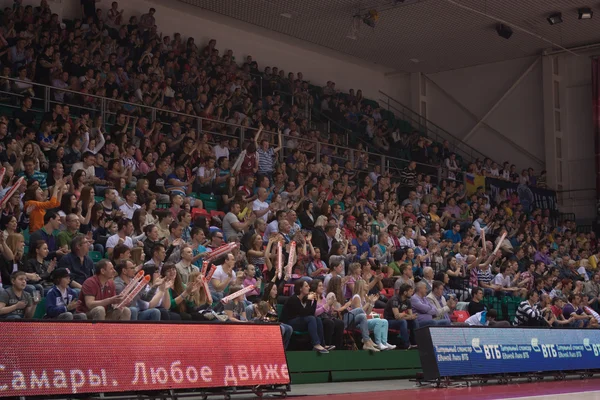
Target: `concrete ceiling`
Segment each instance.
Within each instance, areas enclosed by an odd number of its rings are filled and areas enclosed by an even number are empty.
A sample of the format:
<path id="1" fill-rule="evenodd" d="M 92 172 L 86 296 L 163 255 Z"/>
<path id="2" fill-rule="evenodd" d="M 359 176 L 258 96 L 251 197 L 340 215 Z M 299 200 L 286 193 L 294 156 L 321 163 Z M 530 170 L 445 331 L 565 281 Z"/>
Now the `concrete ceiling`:
<path id="1" fill-rule="evenodd" d="M 198 7 L 365 60 L 401 72 L 417 72 L 432 73 L 539 54 L 546 49 L 578 46 L 600 42 L 600 4 L 588 3 L 583 0 L 407 0 L 403 1 L 381 0 L 179 0 Z M 373 29 L 359 21 L 356 41 L 347 37 L 352 31 L 354 15 L 365 14 L 370 9 L 378 9 L 380 17 Z M 495 29 L 498 19 L 508 22 L 514 33 L 509 40 L 499 37 Z M 578 20 L 577 8 L 588 6 L 599 13 L 591 20 Z M 554 12 L 562 12 L 563 23 L 551 26 L 545 19 Z M 519 27 L 532 33 L 520 32 Z M 476 10 L 466 10 L 462 6 Z"/>

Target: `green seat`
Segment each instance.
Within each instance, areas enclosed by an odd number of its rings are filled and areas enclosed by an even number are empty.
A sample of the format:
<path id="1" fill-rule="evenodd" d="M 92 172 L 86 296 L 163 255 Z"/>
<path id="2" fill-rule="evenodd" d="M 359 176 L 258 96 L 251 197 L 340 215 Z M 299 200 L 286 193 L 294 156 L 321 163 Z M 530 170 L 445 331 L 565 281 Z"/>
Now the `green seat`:
<path id="1" fill-rule="evenodd" d="M 91 258 L 94 263 L 96 263 L 102 259 L 102 255 L 100 252 L 96 251 L 90 251 L 89 253 L 89 257 Z"/>
<path id="2" fill-rule="evenodd" d="M 24 253 L 25 255 L 29 254 L 29 246 L 25 246 L 24 249 Z"/>
<path id="3" fill-rule="evenodd" d="M 30 240 L 29 227 L 21 232 L 24 238 L 24 240 L 26 244 L 29 243 Z"/>
<path id="4" fill-rule="evenodd" d="M 96 203 L 102 203 L 100 202 L 104 201 L 104 197 L 100 196 L 95 196 L 94 198 Z"/>
<path id="5" fill-rule="evenodd" d="M 46 314 L 46 299 L 45 297 L 41 299 L 41 300 L 36 307 L 36 309 L 33 316 L 33 319 L 42 319 Z"/>
<path id="6" fill-rule="evenodd" d="M 196 195 L 196 194 L 192 195 L 192 197 L 202 200 L 204 209 L 208 211 L 218 210 L 218 198 L 215 196 L 211 194 L 205 194 L 201 193 Z"/>

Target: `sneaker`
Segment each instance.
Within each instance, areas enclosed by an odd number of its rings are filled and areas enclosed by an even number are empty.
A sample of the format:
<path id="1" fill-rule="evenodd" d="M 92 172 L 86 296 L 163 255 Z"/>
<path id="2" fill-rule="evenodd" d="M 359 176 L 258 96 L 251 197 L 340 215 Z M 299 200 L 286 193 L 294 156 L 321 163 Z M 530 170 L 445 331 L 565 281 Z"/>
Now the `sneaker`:
<path id="1" fill-rule="evenodd" d="M 319 349 L 315 347 L 313 347 L 314 350 L 322 354 L 327 354 L 330 352 L 326 349 L 328 348 L 323 348 Z"/>
<path id="2" fill-rule="evenodd" d="M 407 350 L 418 349 L 418 346 L 416 345 L 411 345 L 407 348 L 409 349 Z"/>
<path id="3" fill-rule="evenodd" d="M 228 321 L 228 319 L 227 315 L 218 314 L 217 316 L 216 314 L 217 319 L 222 322 Z"/>
<path id="4" fill-rule="evenodd" d="M 327 349 L 329 351 L 331 351 L 335 349 L 336 347 L 335 345 L 331 345 L 329 346 L 324 346 L 326 350 Z"/>
<path id="5" fill-rule="evenodd" d="M 384 351 L 388 350 L 387 346 L 385 344 L 381 343 L 375 343 L 375 347 L 382 351 Z"/>
<path id="6" fill-rule="evenodd" d="M 363 346 L 363 350 L 367 350 L 375 352 L 377 352 L 381 351 L 372 344 L 364 344 Z"/>
<path id="7" fill-rule="evenodd" d="M 392 350 L 396 349 L 397 346 L 396 345 L 392 345 L 386 342 L 387 343 L 382 344 L 386 346 L 388 350 Z"/>

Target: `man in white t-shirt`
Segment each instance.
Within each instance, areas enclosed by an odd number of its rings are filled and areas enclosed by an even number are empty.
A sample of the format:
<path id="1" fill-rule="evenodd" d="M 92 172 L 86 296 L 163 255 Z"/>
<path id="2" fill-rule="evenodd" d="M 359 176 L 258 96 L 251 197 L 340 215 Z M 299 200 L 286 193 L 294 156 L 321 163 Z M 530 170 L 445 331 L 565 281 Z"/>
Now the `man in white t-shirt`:
<path id="1" fill-rule="evenodd" d="M 214 302 L 217 303 L 224 297 L 224 291 L 230 284 L 230 283 L 235 281 L 235 273 L 232 271 L 235 264 L 235 259 L 234 254 L 228 253 L 222 265 L 218 265 L 209 283 L 209 289 Z"/>
<path id="2" fill-rule="evenodd" d="M 268 193 L 266 189 L 261 187 L 257 192 L 257 198 L 252 204 L 252 208 L 257 218 L 260 218 L 267 222 L 270 211 L 270 205 L 266 201 L 268 197 Z"/>
<path id="3" fill-rule="evenodd" d="M 215 145 L 213 148 L 214 153 L 217 160 L 222 157 L 229 158 L 228 140 L 226 136 L 221 136 L 219 144 Z"/>
<path id="4" fill-rule="evenodd" d="M 135 190 L 131 188 L 125 190 L 125 203 L 118 208 L 123 212 L 124 217 L 131 220 L 135 211 L 142 207 L 135 203 L 137 200 L 137 194 Z"/>
<path id="5" fill-rule="evenodd" d="M 114 249 L 118 244 L 124 244 L 128 247 L 133 249 L 133 242 L 130 236 L 133 232 L 134 227 L 132 222 L 128 219 L 122 218 L 118 223 L 118 232 L 114 235 L 111 236 L 107 239 L 106 246 L 107 251 L 110 257 Z"/>
<path id="6" fill-rule="evenodd" d="M 227 240 L 231 239 L 232 237 L 236 237 L 241 238 L 244 232 L 255 220 L 254 214 L 251 214 L 247 217 L 245 222 L 240 222 L 237 216 L 241 212 L 241 207 L 239 203 L 233 203 L 230 212 L 225 215 L 222 226 L 223 227 L 223 231 Z"/>

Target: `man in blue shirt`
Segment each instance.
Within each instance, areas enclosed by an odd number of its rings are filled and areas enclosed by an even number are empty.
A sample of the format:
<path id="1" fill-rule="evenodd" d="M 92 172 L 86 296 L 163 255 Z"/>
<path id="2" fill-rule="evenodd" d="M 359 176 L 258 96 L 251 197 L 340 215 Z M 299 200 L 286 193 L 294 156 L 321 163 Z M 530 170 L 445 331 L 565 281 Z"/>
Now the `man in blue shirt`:
<path id="1" fill-rule="evenodd" d="M 370 258 L 372 257 L 371 250 L 369 245 L 368 240 L 370 233 L 366 230 L 359 230 L 357 233 L 357 238 L 352 240 L 352 244 L 357 247 L 357 253 L 360 257 L 365 253 L 367 253 L 367 257 Z"/>
<path id="2" fill-rule="evenodd" d="M 454 243 L 458 243 L 462 240 L 461 236 L 459 232 L 461 227 L 460 223 L 455 221 L 452 225 L 452 229 L 445 232 L 443 237 L 450 240 Z"/>

